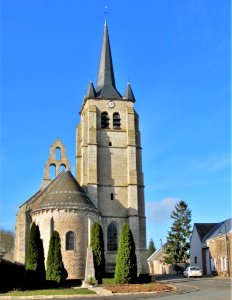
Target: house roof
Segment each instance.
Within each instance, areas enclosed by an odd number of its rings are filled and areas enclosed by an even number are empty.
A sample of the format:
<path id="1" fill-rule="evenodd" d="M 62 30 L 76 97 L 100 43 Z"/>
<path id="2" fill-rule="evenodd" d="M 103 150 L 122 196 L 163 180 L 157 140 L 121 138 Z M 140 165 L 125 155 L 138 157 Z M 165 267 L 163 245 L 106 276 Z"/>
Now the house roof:
<path id="1" fill-rule="evenodd" d="M 148 256 L 147 262 L 149 262 L 157 259 L 161 259 L 162 257 L 162 253 L 161 249 L 156 250 L 153 254 L 152 252 L 152 254 L 149 258 Z M 166 248 L 168 244 L 167 242 L 163 244 L 162 248 L 163 252 Z"/>
<path id="2" fill-rule="evenodd" d="M 200 240 L 201 242 L 207 234 L 219 223 L 196 223 L 194 224 L 198 233 Z"/>
<path id="3" fill-rule="evenodd" d="M 222 236 L 229 233 L 230 232 L 232 232 L 232 218 L 230 218 L 222 222 L 216 224 L 210 232 L 205 236 L 203 240 L 205 241 L 211 239 L 216 238 L 220 236 Z"/>

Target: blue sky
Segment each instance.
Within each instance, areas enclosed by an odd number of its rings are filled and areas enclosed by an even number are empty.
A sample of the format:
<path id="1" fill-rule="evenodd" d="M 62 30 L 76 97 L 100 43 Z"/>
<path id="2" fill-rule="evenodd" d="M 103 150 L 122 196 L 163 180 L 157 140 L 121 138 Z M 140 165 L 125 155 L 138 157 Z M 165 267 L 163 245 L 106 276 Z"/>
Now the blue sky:
<path id="1" fill-rule="evenodd" d="M 0 226 L 9 229 L 14 229 L 16 212 L 19 206 L 38 190 L 43 177 L 44 166 L 49 154 L 49 147 L 58 136 L 65 145 L 72 167 L 75 174 L 75 128 L 79 121 L 79 110 L 90 79 L 95 83 L 100 54 L 104 21 L 104 6 L 108 6 L 107 17 L 117 89 L 123 94 L 129 78 L 136 99 L 135 107 L 140 116 L 140 124 L 143 152 L 143 168 L 145 180 L 145 194 L 147 213 L 147 240 L 153 239 L 158 248 L 161 237 L 164 241 L 172 222 L 169 216 L 176 202 L 181 199 L 186 201 L 192 211 L 192 222 L 218 222 L 231 217 L 230 189 L 230 0 L 170 0 L 124 1 L 32 0 L 1 0 L 1 191 Z"/>

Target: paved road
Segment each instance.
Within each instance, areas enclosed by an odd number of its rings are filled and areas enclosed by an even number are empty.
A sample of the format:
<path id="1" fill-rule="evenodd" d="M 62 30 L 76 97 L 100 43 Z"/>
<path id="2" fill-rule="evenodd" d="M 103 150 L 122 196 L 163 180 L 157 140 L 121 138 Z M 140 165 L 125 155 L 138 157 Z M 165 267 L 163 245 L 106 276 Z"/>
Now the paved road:
<path id="1" fill-rule="evenodd" d="M 231 293 L 231 279 L 210 278 L 194 279 L 182 279 L 165 280 L 161 281 L 175 286 L 180 289 L 173 292 L 158 294 L 143 294 L 137 295 L 115 296 L 108 296 L 102 297 L 99 299 L 108 300 L 136 300 L 151 299 L 149 300 L 160 298 L 163 300 L 232 300 Z M 95 298 L 86 297 L 85 300 L 92 300 Z"/>
<path id="2" fill-rule="evenodd" d="M 211 278 L 193 279 L 189 279 L 177 278 L 179 279 L 165 280 L 158 281 L 175 286 L 179 289 L 178 290 L 171 292 L 156 294 L 147 294 L 127 295 L 97 296 L 85 296 L 62 298 L 64 297 L 52 297 L 52 299 L 61 300 L 81 300 L 79 299 L 88 300 L 100 299 L 107 300 L 143 300 L 147 299 L 151 300 L 159 298 L 162 300 L 232 300 L 231 287 L 232 279 L 226 278 Z M 32 299 L 36 300 L 36 296 Z M 46 299 L 46 297 L 43 298 Z"/>

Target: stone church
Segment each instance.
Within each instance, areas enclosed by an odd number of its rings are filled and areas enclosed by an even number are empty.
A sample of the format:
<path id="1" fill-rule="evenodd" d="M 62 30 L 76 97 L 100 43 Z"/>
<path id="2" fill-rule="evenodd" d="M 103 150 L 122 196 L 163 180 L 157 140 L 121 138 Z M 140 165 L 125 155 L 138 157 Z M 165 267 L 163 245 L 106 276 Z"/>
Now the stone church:
<path id="1" fill-rule="evenodd" d="M 138 272 L 147 272 L 146 227 L 144 200 L 144 185 L 142 169 L 142 150 L 140 141 L 139 118 L 134 108 L 135 98 L 129 83 L 127 85 L 123 97 L 116 88 L 107 23 L 105 23 L 97 80 L 96 85 L 90 82 L 80 110 L 80 122 L 76 129 L 76 175 L 71 173 L 69 160 L 66 155 L 65 145 L 57 138 L 50 148 L 50 154 L 45 165 L 44 176 L 40 189 L 19 208 L 16 219 L 15 246 L 15 261 L 24 264 L 30 228 L 33 221 L 38 225 L 43 243 L 46 262 L 51 233 L 55 230 L 60 233 L 63 262 L 68 274 L 69 279 L 83 278 L 85 272 L 86 254 L 90 241 L 91 224 L 96 221 L 101 224 L 104 236 L 106 264 L 106 272 L 114 272 L 121 226 L 125 223 L 129 224 L 135 240 Z M 55 177 L 51 178 L 51 168 L 55 169 Z"/>

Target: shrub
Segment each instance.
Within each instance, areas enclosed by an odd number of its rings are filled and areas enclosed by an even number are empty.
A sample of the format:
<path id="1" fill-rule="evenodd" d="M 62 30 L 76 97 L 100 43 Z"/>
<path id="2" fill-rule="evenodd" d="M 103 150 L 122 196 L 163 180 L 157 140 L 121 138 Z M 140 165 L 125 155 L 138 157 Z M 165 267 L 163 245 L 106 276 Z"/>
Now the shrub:
<path id="1" fill-rule="evenodd" d="M 120 239 L 118 252 L 116 260 L 115 277 L 115 282 L 116 284 L 121 283 L 135 283 L 137 278 L 137 265 L 135 251 L 135 245 L 132 233 L 128 224 L 123 224 L 120 235 Z"/>
<path id="2" fill-rule="evenodd" d="M 65 269 L 63 264 L 61 250 L 60 237 L 58 232 L 54 231 L 50 239 L 49 246 L 47 261 L 46 278 L 48 280 L 57 281 L 55 282 L 59 283 L 63 282 L 66 279 L 68 275 L 66 269 Z"/>
<path id="3" fill-rule="evenodd" d="M 33 221 L 30 231 L 30 234 L 28 244 L 28 248 L 26 258 L 26 262 L 25 267 L 27 274 L 28 281 L 29 285 L 31 285 L 32 288 L 40 286 L 44 284 L 45 280 L 45 272 L 44 257 L 44 253 L 42 241 L 40 237 L 40 233 L 39 228 Z"/>
<path id="4" fill-rule="evenodd" d="M 99 223 L 95 222 L 92 227 L 91 234 L 91 241 L 90 245 L 92 249 L 93 253 L 94 266 L 95 270 L 95 277 L 99 284 L 103 283 L 102 282 L 102 278 L 105 272 L 105 263 L 104 250 L 104 246 L 103 233 L 101 225 Z"/>
<path id="5" fill-rule="evenodd" d="M 0 265 L 0 292 L 3 293 L 7 292 L 11 290 L 20 289 L 24 288 L 25 282 L 25 266 L 23 265 L 19 265 L 15 263 L 10 262 L 3 259 L 2 258 Z"/>

